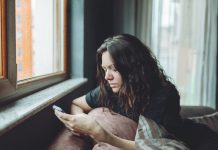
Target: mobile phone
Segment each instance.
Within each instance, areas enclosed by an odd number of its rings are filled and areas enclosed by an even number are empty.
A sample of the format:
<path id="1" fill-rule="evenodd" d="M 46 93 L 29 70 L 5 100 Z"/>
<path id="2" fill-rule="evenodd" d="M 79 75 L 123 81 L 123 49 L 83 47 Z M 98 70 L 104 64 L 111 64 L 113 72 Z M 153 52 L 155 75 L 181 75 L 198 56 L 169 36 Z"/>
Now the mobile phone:
<path id="1" fill-rule="evenodd" d="M 55 112 L 55 110 L 65 113 L 65 111 L 63 109 L 56 105 L 53 105 L 52 107 Z"/>

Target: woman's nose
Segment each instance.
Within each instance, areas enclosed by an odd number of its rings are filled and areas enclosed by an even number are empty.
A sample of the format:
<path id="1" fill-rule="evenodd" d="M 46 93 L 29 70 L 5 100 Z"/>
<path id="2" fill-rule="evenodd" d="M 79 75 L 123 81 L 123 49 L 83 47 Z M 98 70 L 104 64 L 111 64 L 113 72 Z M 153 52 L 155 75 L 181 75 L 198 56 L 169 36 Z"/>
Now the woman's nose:
<path id="1" fill-rule="evenodd" d="M 106 80 L 110 80 L 113 79 L 113 75 L 112 75 L 110 70 L 107 70 L 105 73 L 105 78 Z"/>

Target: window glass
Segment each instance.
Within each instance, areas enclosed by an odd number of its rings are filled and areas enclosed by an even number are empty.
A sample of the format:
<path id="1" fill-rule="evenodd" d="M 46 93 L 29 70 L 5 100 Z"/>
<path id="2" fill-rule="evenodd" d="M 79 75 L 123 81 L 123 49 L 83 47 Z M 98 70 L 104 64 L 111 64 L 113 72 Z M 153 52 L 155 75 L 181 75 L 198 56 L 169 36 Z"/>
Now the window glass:
<path id="1" fill-rule="evenodd" d="M 55 73 L 62 72 L 64 68 L 63 57 L 64 57 L 63 50 L 63 14 L 63 0 L 16 0 L 16 53 L 17 73 L 17 77 L 18 81 L 50 74 Z"/>

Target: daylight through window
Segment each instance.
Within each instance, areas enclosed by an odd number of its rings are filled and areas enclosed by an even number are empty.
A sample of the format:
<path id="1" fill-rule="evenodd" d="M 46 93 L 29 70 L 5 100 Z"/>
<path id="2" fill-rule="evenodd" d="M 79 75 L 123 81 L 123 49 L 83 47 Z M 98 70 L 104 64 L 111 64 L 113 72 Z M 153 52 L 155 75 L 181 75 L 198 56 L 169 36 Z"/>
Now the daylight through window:
<path id="1" fill-rule="evenodd" d="M 64 58 L 63 49 L 63 23 L 64 25 L 63 16 L 63 0 L 16 0 L 16 52 L 17 74 L 17 81 L 28 79 L 35 77 L 38 77 L 43 75 L 47 75 L 64 71 L 64 67 L 63 56 Z"/>

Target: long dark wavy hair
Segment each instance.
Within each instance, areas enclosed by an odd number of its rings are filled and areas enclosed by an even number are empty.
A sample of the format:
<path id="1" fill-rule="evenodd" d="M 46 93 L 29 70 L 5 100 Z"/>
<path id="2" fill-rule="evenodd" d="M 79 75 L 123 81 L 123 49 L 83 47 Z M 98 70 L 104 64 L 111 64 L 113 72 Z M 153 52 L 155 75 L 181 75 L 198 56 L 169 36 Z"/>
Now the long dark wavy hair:
<path id="1" fill-rule="evenodd" d="M 159 88 L 165 85 L 170 83 L 167 76 L 165 75 L 163 70 L 149 48 L 143 44 L 140 40 L 133 36 L 128 34 L 122 34 L 106 39 L 97 51 L 97 57 L 96 55 L 97 63 L 97 77 L 100 87 L 100 91 L 99 100 L 102 106 L 107 107 L 111 110 L 114 106 L 115 102 L 118 100 L 114 98 L 114 95 L 117 95 L 119 100 L 121 104 L 121 109 L 125 110 L 126 113 L 131 110 L 132 114 L 132 117 L 139 114 L 144 112 L 149 105 L 151 101 L 151 97 L 154 92 Z M 105 79 L 105 73 L 101 66 L 102 62 L 102 54 L 106 51 L 108 51 L 112 58 L 116 69 L 121 75 L 123 82 L 122 86 L 117 94 L 113 93 L 108 83 Z"/>

